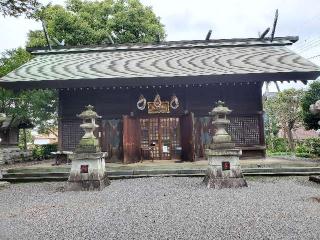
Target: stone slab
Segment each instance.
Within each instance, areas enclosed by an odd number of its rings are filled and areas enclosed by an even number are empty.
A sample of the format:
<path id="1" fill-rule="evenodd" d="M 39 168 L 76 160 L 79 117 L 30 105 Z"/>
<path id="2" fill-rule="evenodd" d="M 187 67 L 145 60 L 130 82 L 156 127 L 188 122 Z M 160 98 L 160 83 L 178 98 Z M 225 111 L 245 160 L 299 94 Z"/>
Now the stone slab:
<path id="1" fill-rule="evenodd" d="M 91 180 L 73 181 L 68 181 L 68 184 L 66 190 L 69 191 L 92 191 L 96 190 L 100 191 L 104 189 L 106 186 L 110 185 L 110 181 L 108 177 L 106 175 L 103 179 L 97 180 Z"/>
<path id="2" fill-rule="evenodd" d="M 213 188 L 217 189 L 230 188 L 235 188 L 246 187 L 248 186 L 246 180 L 243 178 L 211 178 L 207 176 L 206 176 L 203 181 L 207 188 Z"/>
<path id="3" fill-rule="evenodd" d="M 207 149 L 206 148 L 205 153 L 207 157 L 208 158 L 216 156 L 239 156 L 239 158 L 242 154 L 242 153 L 241 149 Z"/>
<path id="4" fill-rule="evenodd" d="M 311 176 L 310 175 L 309 180 L 317 183 L 320 184 L 320 176 Z"/>

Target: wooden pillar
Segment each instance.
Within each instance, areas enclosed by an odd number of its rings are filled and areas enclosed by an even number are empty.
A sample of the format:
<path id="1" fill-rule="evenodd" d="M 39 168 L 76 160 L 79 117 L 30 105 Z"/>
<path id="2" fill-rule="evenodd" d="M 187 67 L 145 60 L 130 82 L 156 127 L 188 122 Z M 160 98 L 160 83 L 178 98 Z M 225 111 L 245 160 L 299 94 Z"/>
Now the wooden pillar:
<path id="1" fill-rule="evenodd" d="M 263 102 L 263 98 L 262 91 L 263 83 L 264 82 L 260 83 L 258 87 L 259 87 L 259 92 L 260 96 L 259 100 L 260 100 L 258 104 L 259 112 L 259 123 L 260 141 L 260 145 L 265 146 L 266 146 L 265 138 L 264 123 L 264 119 Z M 266 155 L 266 150 L 263 150 L 263 157 L 267 156 Z"/>
<path id="2" fill-rule="evenodd" d="M 62 135 L 62 105 L 63 107 L 62 100 L 62 95 L 61 90 L 58 90 L 58 150 L 63 150 L 63 149 L 62 145 L 63 147 L 62 140 L 63 142 Z"/>

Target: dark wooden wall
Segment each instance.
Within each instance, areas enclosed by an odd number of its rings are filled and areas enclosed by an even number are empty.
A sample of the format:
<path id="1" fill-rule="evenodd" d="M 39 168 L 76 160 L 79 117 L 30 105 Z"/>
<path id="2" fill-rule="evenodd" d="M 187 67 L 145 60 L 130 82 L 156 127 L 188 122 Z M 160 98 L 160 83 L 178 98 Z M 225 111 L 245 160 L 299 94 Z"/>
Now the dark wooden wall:
<path id="1" fill-rule="evenodd" d="M 176 94 L 180 103 L 180 107 L 176 110 L 170 109 L 171 114 L 163 114 L 164 116 L 169 115 L 180 116 L 189 112 L 193 112 L 195 119 L 203 117 L 209 117 L 208 113 L 213 107 L 215 103 L 219 100 L 225 101 L 226 105 L 233 110 L 232 115 L 233 118 L 240 117 L 253 117 L 258 120 L 246 119 L 250 122 L 257 125 L 260 131 L 259 136 L 259 144 L 264 146 L 264 141 L 262 111 L 261 88 L 261 83 L 251 83 L 235 84 L 230 83 L 229 85 L 223 85 L 181 86 L 165 86 L 153 88 L 152 86 L 140 88 L 139 87 L 126 89 L 127 88 L 94 89 L 81 89 L 60 90 L 59 95 L 60 102 L 59 106 L 60 128 L 60 140 L 62 149 L 73 149 L 79 140 L 82 134 L 79 127 L 80 122 L 75 115 L 81 113 L 86 105 L 90 104 L 94 106 L 98 114 L 102 116 L 102 120 L 108 120 L 115 119 L 122 120 L 124 115 L 143 116 L 148 115 L 147 108 L 143 111 L 137 110 L 136 103 L 141 93 L 148 101 L 152 101 L 157 93 L 159 93 L 162 101 L 170 101 L 172 95 Z M 238 124 L 238 128 L 243 127 Z"/>
<path id="2" fill-rule="evenodd" d="M 220 86 L 216 85 L 212 85 L 199 87 L 168 87 L 156 88 L 130 89 L 102 90 L 98 89 L 68 90 L 60 90 L 61 114 L 61 118 L 73 118 L 82 111 L 85 105 L 91 104 L 95 106 L 96 111 L 106 119 L 120 118 L 124 115 L 130 114 L 132 112 L 136 115 L 147 115 L 146 110 L 142 112 L 136 108 L 136 103 L 141 93 L 148 101 L 152 101 L 157 93 L 160 94 L 162 101 L 170 101 L 172 94 L 176 94 L 180 103 L 180 107 L 176 110 L 171 109 L 171 113 L 180 115 L 186 110 L 194 112 L 195 116 L 206 116 L 214 105 L 216 101 L 220 100 L 225 101 L 228 107 L 236 113 L 250 113 L 262 111 L 261 94 L 261 84 L 248 84 L 238 85 L 233 86 L 232 84 Z"/>

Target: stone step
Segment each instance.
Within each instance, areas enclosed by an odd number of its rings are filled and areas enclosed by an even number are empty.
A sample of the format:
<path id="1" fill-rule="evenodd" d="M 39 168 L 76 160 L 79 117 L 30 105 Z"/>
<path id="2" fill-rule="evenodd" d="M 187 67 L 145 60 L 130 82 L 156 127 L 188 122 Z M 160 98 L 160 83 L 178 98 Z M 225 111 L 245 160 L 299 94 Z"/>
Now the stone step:
<path id="1" fill-rule="evenodd" d="M 3 170 L 3 172 L 10 173 L 27 173 L 50 172 L 68 172 L 69 174 L 71 167 L 49 167 L 43 168 L 45 167 L 41 167 L 37 168 L 15 168 L 11 169 Z"/>
<path id="2" fill-rule="evenodd" d="M 129 171 L 109 171 L 107 172 L 110 179 L 123 179 L 132 178 L 155 177 L 204 177 L 205 173 L 205 170 L 198 169 L 194 170 L 188 170 L 183 170 L 176 171 L 172 170 L 168 171 L 162 170 L 153 171 L 151 170 Z M 69 173 L 67 172 L 38 172 L 34 173 L 7 173 L 3 174 L 2 181 L 15 182 L 21 181 L 25 182 L 30 181 L 64 181 L 68 179 Z M 299 171 L 264 171 L 260 169 L 262 171 L 250 172 L 250 171 L 242 173 L 246 176 L 301 176 L 320 175 L 320 171 L 301 171 L 302 169 Z"/>
<path id="3" fill-rule="evenodd" d="M 253 173 L 268 172 L 272 173 L 272 172 L 276 173 L 277 172 L 320 172 L 320 167 L 280 167 L 278 168 L 242 168 L 243 173 Z"/>
<path id="4" fill-rule="evenodd" d="M 33 177 L 67 177 L 69 176 L 69 172 L 38 172 L 32 173 L 33 172 L 29 173 L 9 173 L 3 174 L 3 178 L 16 178 Z"/>

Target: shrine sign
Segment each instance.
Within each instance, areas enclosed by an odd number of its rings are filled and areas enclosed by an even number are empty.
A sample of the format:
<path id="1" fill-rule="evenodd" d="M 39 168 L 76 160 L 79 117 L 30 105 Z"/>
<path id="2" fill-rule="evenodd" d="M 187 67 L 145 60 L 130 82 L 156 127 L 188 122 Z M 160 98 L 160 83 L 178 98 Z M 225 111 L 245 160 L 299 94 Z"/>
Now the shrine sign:
<path id="1" fill-rule="evenodd" d="M 169 106 L 170 108 L 170 105 L 168 101 L 163 101 L 160 106 L 155 106 L 157 105 L 153 102 L 149 102 L 147 103 L 148 105 L 148 114 L 166 113 L 170 113 Z"/>

